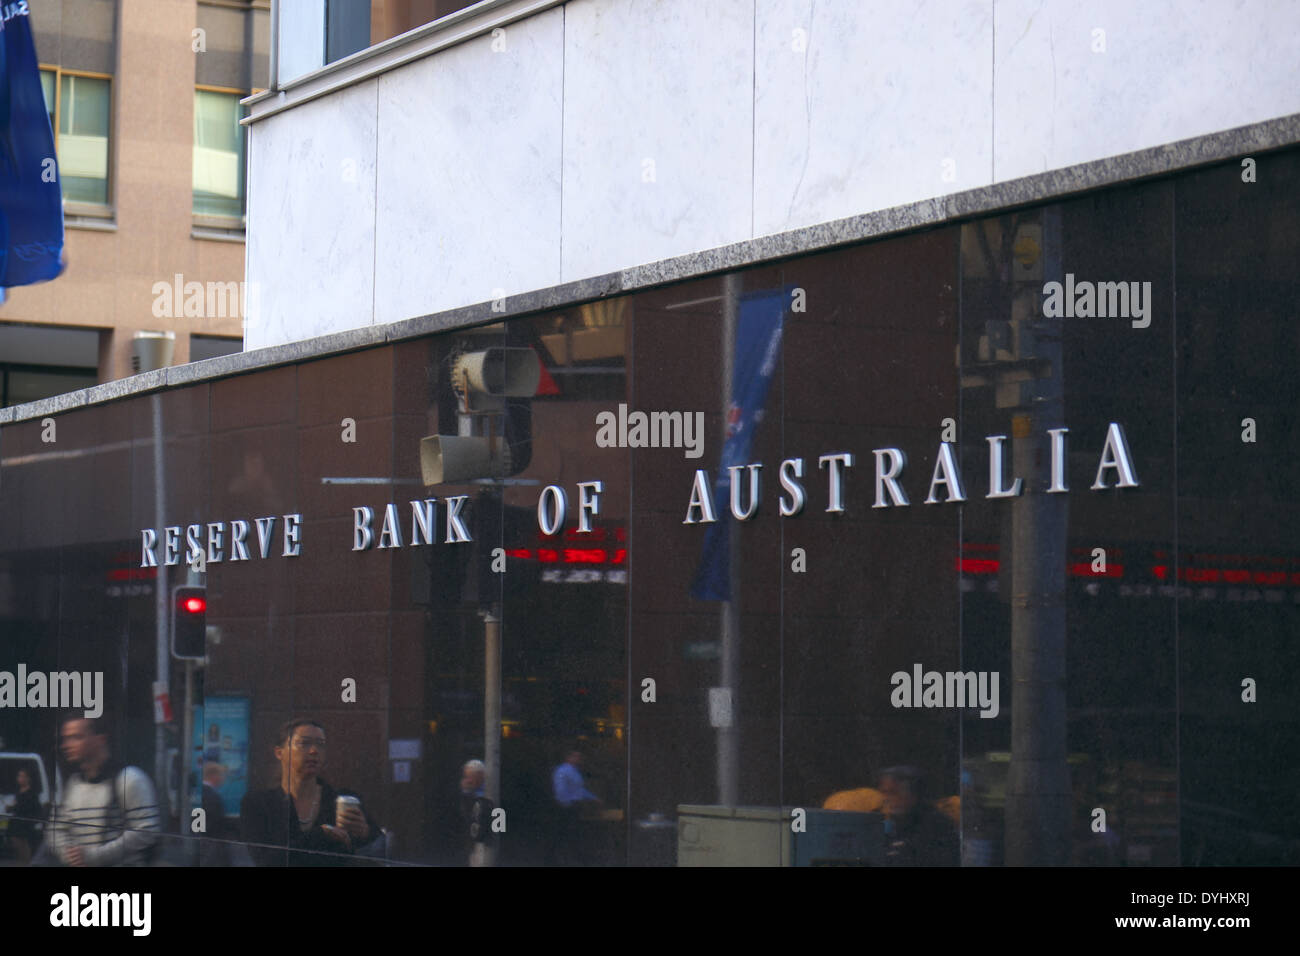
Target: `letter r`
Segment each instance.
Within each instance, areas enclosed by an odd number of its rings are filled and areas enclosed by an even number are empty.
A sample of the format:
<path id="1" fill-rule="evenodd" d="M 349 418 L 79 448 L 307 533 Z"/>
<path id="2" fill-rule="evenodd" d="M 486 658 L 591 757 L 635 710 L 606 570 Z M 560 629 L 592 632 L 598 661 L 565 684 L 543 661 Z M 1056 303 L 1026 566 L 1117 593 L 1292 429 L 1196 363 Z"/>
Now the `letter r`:
<path id="1" fill-rule="evenodd" d="M 157 542 L 157 537 L 154 529 L 142 529 L 142 559 L 140 567 L 157 567 L 156 557 L 153 550 Z"/>

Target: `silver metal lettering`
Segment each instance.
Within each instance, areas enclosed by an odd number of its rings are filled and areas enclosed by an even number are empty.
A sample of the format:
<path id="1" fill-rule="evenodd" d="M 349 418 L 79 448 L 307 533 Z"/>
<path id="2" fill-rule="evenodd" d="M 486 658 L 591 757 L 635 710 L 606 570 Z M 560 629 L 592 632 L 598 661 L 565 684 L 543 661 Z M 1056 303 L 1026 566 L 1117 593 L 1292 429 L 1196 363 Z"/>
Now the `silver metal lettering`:
<path id="1" fill-rule="evenodd" d="M 875 460 L 875 482 L 876 490 L 874 508 L 882 508 L 891 506 L 883 499 L 887 487 L 894 506 L 909 506 L 906 494 L 897 481 L 898 476 L 906 466 L 906 455 L 901 449 L 893 448 L 873 449 Z M 886 457 L 890 463 L 888 469 L 881 469 Z"/>
<path id="2" fill-rule="evenodd" d="M 730 478 L 730 507 L 732 515 L 738 520 L 749 520 L 757 512 L 759 501 L 759 472 L 762 466 L 758 464 L 748 464 L 741 466 L 729 466 L 728 470 Z M 749 476 L 749 507 L 742 512 L 740 501 L 740 484 L 738 480 L 738 473 L 742 470 L 748 470 Z"/>
<path id="3" fill-rule="evenodd" d="M 174 566 L 179 564 L 179 551 L 181 531 L 180 526 L 169 526 L 164 529 L 164 563 L 168 566 Z"/>
<path id="4" fill-rule="evenodd" d="M 820 456 L 818 460 L 819 469 L 828 465 L 828 505 L 825 510 L 830 513 L 843 512 L 843 468 L 854 466 L 854 456 L 850 453 L 833 453 Z"/>
<path id="5" fill-rule="evenodd" d="M 1015 478 L 1010 489 L 1003 488 L 1003 460 L 1002 443 L 1007 439 L 1005 435 L 990 436 L 986 439 L 990 446 L 989 483 L 989 492 L 985 498 L 1001 498 L 1014 497 L 1020 495 L 1023 489 L 1023 482 L 1021 478 Z"/>
<path id="6" fill-rule="evenodd" d="M 924 501 L 928 504 L 940 503 L 936 496 L 937 485 L 945 485 L 947 492 L 947 501 L 964 502 L 966 498 L 961 482 L 959 470 L 953 458 L 951 444 L 945 442 L 940 444 L 928 497 Z"/>
<path id="7" fill-rule="evenodd" d="M 445 543 L 462 543 L 472 541 L 471 537 L 466 527 L 461 520 L 460 512 L 468 498 L 465 494 L 451 497 L 446 499 L 446 534 Z"/>
<path id="8" fill-rule="evenodd" d="M 579 533 L 589 533 L 591 529 L 590 518 L 599 514 L 599 496 L 603 491 L 603 481 L 595 481 L 578 482 L 579 496 L 579 524 L 577 529 Z"/>
<path id="9" fill-rule="evenodd" d="M 434 529 L 436 520 L 436 498 L 430 498 L 422 501 L 416 500 L 410 501 L 412 513 L 412 531 L 410 545 L 415 546 L 422 544 L 433 544 L 435 537 Z"/>
<path id="10" fill-rule="evenodd" d="M 400 524 L 395 503 L 388 503 L 385 508 L 384 517 L 377 547 L 380 549 L 401 547 L 402 543 L 400 531 Z"/>
<path id="11" fill-rule="evenodd" d="M 140 567 L 157 567 L 157 561 L 153 550 L 157 542 L 157 537 L 156 532 L 152 529 L 142 529 L 142 557 Z"/>
<path id="12" fill-rule="evenodd" d="M 1131 458 L 1123 427 L 1117 423 L 1111 422 L 1108 427 L 1107 435 L 1097 476 L 1090 490 L 1102 490 L 1108 487 L 1105 482 L 1105 470 L 1114 467 L 1119 477 L 1116 487 L 1137 487 L 1139 483 L 1131 462 Z"/>
<path id="13" fill-rule="evenodd" d="M 255 519 L 257 532 L 260 557 L 266 559 L 269 555 L 270 545 L 276 519 L 274 516 Z"/>
<path id="14" fill-rule="evenodd" d="M 784 460 L 781 464 L 779 471 L 780 482 L 784 491 L 790 495 L 789 505 L 785 498 L 781 498 L 779 505 L 780 515 L 785 516 L 793 516 L 802 512 L 806 503 L 806 496 L 802 485 L 793 479 L 803 477 L 804 469 L 804 458 Z"/>
<path id="15" fill-rule="evenodd" d="M 282 556 L 300 556 L 300 537 L 302 516 L 298 513 L 284 515 L 283 548 Z"/>
<path id="16" fill-rule="evenodd" d="M 544 488 L 539 498 L 537 509 L 539 527 L 544 535 L 555 535 L 563 525 L 567 510 L 567 497 L 563 489 L 555 485 L 550 485 Z M 555 503 L 548 507 L 548 498 Z"/>
<path id="17" fill-rule="evenodd" d="M 367 550 L 373 542 L 373 534 L 371 529 L 374 513 L 369 506 L 353 507 L 354 517 L 354 538 L 353 551 Z"/>
<path id="18" fill-rule="evenodd" d="M 1051 484 L 1046 493 L 1062 493 L 1067 492 L 1065 468 L 1065 434 L 1069 432 L 1067 427 L 1048 429 L 1048 433 L 1051 437 Z"/>
<path id="19" fill-rule="evenodd" d="M 212 522 L 207 524 L 207 550 L 206 559 L 207 563 L 214 563 L 221 562 L 224 557 L 224 544 L 225 522 Z"/>
<path id="20" fill-rule="evenodd" d="M 682 524 L 705 523 L 716 522 L 708 474 L 705 469 L 697 469 L 694 477 L 691 494 L 686 517 Z M 692 513 L 697 507 L 700 511 L 701 517 L 693 518 Z"/>
<path id="21" fill-rule="evenodd" d="M 230 561 L 249 560 L 249 554 L 245 542 L 246 536 L 249 529 L 248 521 L 240 519 L 236 519 L 231 521 L 231 550 Z"/>

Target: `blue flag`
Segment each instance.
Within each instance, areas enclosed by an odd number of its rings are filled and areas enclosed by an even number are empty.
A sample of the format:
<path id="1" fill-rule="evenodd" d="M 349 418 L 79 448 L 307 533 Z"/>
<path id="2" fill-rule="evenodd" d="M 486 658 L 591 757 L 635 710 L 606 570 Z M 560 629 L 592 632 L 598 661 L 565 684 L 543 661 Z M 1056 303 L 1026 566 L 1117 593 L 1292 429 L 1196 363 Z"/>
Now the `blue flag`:
<path id="1" fill-rule="evenodd" d="M 30 23 L 27 0 L 0 0 L 0 302 L 5 288 L 53 279 L 61 272 L 64 235 L 62 200 L 52 131 L 45 103 Z"/>
<path id="2" fill-rule="evenodd" d="M 729 575 L 730 561 L 729 547 L 730 535 L 730 467 L 748 463 L 754 432 L 762 418 L 772 376 L 776 366 L 782 337 L 784 317 L 790 301 L 790 288 L 744 293 L 740 301 L 736 330 L 731 395 L 727 418 L 727 434 L 713 491 L 715 512 L 719 521 L 709 525 L 704 542 L 702 558 L 690 594 L 697 599 L 726 601 L 731 599 Z"/>

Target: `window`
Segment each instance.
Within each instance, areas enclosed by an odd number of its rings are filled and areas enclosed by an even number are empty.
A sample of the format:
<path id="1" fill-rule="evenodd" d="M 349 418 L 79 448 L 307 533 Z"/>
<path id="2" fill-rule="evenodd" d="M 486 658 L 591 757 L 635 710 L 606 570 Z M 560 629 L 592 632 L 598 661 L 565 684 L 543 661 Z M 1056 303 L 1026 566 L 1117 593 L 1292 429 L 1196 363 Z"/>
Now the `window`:
<path id="1" fill-rule="evenodd" d="M 190 361 L 195 362 L 207 359 L 242 352 L 243 340 L 239 338 L 190 334 Z"/>
<path id="2" fill-rule="evenodd" d="M 92 367 L 84 368 L 0 363 L 0 408 L 44 399 L 98 384 L 98 370 Z"/>
<path id="3" fill-rule="evenodd" d="M 193 175 L 193 215 L 242 220 L 245 212 L 245 129 L 238 124 L 245 112 L 239 101 L 246 93 L 197 89 L 195 93 Z"/>
<path id="4" fill-rule="evenodd" d="M 325 62 L 330 63 L 476 4 L 477 0 L 359 0 L 327 0 L 325 15 Z"/>
<path id="5" fill-rule="evenodd" d="M 110 77 L 50 69 L 43 69 L 41 73 L 42 87 L 55 140 L 64 201 L 108 205 L 108 171 L 110 115 Z"/>

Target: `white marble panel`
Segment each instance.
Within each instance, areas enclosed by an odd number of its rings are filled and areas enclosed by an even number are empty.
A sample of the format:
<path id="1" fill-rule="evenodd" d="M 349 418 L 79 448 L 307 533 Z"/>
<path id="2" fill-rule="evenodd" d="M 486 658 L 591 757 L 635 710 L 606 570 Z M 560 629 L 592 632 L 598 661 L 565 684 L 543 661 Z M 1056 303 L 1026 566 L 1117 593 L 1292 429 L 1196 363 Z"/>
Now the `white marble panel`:
<path id="1" fill-rule="evenodd" d="M 376 322 L 386 323 L 560 283 L 560 182 L 564 12 L 557 8 L 506 26 L 500 36 L 485 35 L 380 77 L 377 206 Z"/>
<path id="2" fill-rule="evenodd" d="M 989 184 L 991 180 L 992 94 L 992 0 L 922 4 L 849 0 L 772 0 L 758 4 L 756 47 L 754 184 L 755 235 L 765 235 Z"/>
<path id="3" fill-rule="evenodd" d="M 376 80 L 371 80 L 253 124 L 249 144 L 249 183 L 247 239 L 247 275 L 250 286 L 244 347 L 251 349 L 369 325 L 373 318 Z"/>
<path id="4" fill-rule="evenodd" d="M 995 174 L 1002 181 L 1300 112 L 1300 5 L 1290 0 L 1164 0 L 1142 3 L 1125 0 L 1094 0 L 1087 5 L 1057 0 L 998 0 L 996 11 L 996 88 Z M 1093 31 L 1104 30 L 1104 52 L 1094 49 L 1102 38 Z"/>
<path id="5" fill-rule="evenodd" d="M 753 0 L 657 0 L 574 0 L 565 6 L 563 278 L 568 281 L 749 238 L 752 226 Z"/>

